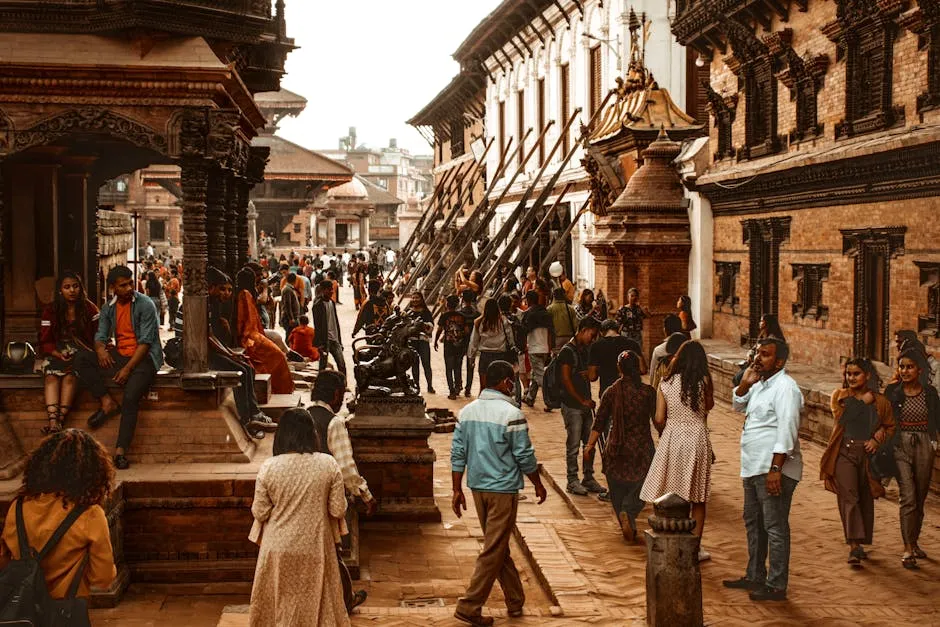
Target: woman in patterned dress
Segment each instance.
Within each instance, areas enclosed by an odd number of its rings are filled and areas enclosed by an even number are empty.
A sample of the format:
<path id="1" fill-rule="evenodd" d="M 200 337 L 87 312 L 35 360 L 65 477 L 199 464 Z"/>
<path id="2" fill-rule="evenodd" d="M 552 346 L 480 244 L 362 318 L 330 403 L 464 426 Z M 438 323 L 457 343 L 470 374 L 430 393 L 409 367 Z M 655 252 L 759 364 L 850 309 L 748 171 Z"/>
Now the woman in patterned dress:
<path id="1" fill-rule="evenodd" d="M 306 410 L 298 408 L 284 412 L 274 442 L 273 456 L 262 464 L 257 479 L 252 511 L 255 520 L 249 538 L 260 545 L 249 610 L 249 626 L 254 627 L 309 627 L 349 625 L 336 550 L 341 534 L 347 533 L 344 517 L 347 505 L 342 477 L 338 463 L 329 455 L 318 451 L 318 439 L 313 420 Z"/>
<path id="2" fill-rule="evenodd" d="M 659 384 L 654 425 L 660 433 L 659 443 L 640 495 L 643 501 L 652 502 L 671 491 L 692 504 L 692 517 L 696 522 L 694 534 L 702 536 L 711 481 L 712 449 L 707 429 L 707 415 L 714 405 L 713 386 L 704 349 L 698 341 L 687 341 L 680 347 L 665 377 Z M 709 559 L 708 553 L 700 550 L 700 560 Z"/>

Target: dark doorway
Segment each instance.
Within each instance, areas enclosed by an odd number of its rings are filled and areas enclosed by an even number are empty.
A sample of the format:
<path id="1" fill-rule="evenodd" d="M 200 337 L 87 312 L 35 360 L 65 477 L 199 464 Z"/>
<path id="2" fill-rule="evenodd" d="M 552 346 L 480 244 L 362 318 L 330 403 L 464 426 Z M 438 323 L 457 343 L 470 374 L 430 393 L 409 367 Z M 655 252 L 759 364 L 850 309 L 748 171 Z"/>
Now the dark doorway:
<path id="1" fill-rule="evenodd" d="M 343 246 L 347 244 L 349 237 L 349 225 L 342 223 L 336 223 L 336 246 Z"/>
<path id="2" fill-rule="evenodd" d="M 166 240 L 166 220 L 150 220 L 149 222 L 150 234 L 149 241 L 154 242 L 161 242 Z"/>
<path id="3" fill-rule="evenodd" d="M 887 227 L 870 229 L 851 229 L 841 230 L 843 237 L 843 253 L 855 259 L 854 286 L 854 319 L 853 348 L 854 356 L 867 358 L 888 364 L 890 343 L 890 273 L 891 259 L 904 253 L 904 237 L 907 227 Z"/>

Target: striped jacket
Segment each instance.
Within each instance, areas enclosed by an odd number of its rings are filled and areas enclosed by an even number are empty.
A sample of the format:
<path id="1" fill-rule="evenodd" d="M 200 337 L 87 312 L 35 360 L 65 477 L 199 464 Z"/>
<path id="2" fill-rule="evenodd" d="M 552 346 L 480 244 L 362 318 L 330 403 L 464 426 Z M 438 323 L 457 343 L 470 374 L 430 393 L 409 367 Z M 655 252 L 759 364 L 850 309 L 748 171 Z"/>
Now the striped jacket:
<path id="1" fill-rule="evenodd" d="M 537 471 L 537 460 L 529 436 L 527 422 L 521 410 L 513 404 L 507 396 L 493 389 L 484 389 L 478 399 L 469 404 L 460 412 L 452 443 L 451 455 L 452 471 L 466 473 L 468 487 L 474 491 L 504 493 L 514 493 L 523 488 L 523 475 Z"/>

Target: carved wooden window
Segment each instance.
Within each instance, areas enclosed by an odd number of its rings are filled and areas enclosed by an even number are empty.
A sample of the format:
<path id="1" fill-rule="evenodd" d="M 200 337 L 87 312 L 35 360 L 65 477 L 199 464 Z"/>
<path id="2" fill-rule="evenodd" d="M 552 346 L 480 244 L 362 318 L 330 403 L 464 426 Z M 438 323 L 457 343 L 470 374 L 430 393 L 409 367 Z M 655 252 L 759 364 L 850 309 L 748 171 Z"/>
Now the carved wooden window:
<path id="1" fill-rule="evenodd" d="M 451 158 L 455 158 L 463 155 L 465 151 L 464 124 L 462 118 L 457 118 L 451 121 L 450 129 Z"/>
<path id="2" fill-rule="evenodd" d="M 589 96 L 590 114 L 593 116 L 596 111 L 600 108 L 602 100 L 602 85 L 601 48 L 599 44 L 589 50 L 589 65 L 590 89 Z"/>
<path id="3" fill-rule="evenodd" d="M 537 83 L 537 116 L 538 132 L 541 138 L 539 142 L 538 150 L 539 158 L 539 165 L 544 164 L 545 158 L 545 141 L 542 133 L 545 127 L 546 123 L 545 96 L 545 79 L 539 79 Z"/>
<path id="4" fill-rule="evenodd" d="M 560 66 L 559 76 L 560 84 L 560 101 L 561 115 L 559 116 L 561 120 L 561 129 L 565 128 L 571 116 L 570 79 L 570 67 L 567 63 Z M 566 132 L 562 139 L 562 150 L 564 154 L 567 154 L 570 148 L 570 133 Z"/>
<path id="5" fill-rule="evenodd" d="M 927 289 L 927 314 L 918 316 L 918 333 L 940 337 L 940 262 L 924 262 L 914 261 L 920 270 L 920 286 Z"/>
<path id="6" fill-rule="evenodd" d="M 745 97 L 746 101 L 745 144 L 746 149 L 740 157 L 746 158 L 755 158 L 776 152 L 778 148 L 777 133 L 777 90 L 772 58 L 768 57 L 755 63 L 744 72 Z"/>
<path id="7" fill-rule="evenodd" d="M 732 140 L 732 127 L 735 117 L 735 107 L 737 100 L 736 94 L 730 99 L 726 99 L 712 89 L 707 80 L 702 80 L 701 84 L 705 92 L 708 102 L 708 109 L 714 117 L 714 124 L 718 134 L 718 145 L 714 157 L 717 160 L 734 155 Z"/>
<path id="8" fill-rule="evenodd" d="M 793 278 L 797 282 L 796 301 L 792 305 L 792 312 L 794 316 L 827 320 L 829 312 L 828 307 L 823 304 L 823 283 L 828 280 L 830 264 L 792 264 Z"/>
<path id="9" fill-rule="evenodd" d="M 737 280 L 740 273 L 741 262 L 725 262 L 715 261 L 715 272 L 718 279 L 718 290 L 715 300 L 716 306 L 719 310 L 726 306 L 734 310 L 739 304 L 740 300 L 736 293 L 737 284 Z"/>
<path id="10" fill-rule="evenodd" d="M 522 141 L 525 134 L 525 92 L 521 90 L 517 93 L 517 140 L 520 144 L 520 149 L 518 153 L 518 163 L 522 166 L 525 151 L 522 145 Z"/>

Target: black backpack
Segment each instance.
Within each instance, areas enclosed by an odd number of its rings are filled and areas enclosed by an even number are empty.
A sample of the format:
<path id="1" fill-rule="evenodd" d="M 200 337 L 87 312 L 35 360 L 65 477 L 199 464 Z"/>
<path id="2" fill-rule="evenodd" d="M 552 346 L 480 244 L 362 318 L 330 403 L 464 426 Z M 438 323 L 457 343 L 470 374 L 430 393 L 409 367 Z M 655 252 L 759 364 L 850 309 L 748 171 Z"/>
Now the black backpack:
<path id="1" fill-rule="evenodd" d="M 563 385 L 561 379 L 561 373 L 559 361 L 562 351 L 571 350 L 575 353 L 575 363 L 579 365 L 580 359 L 577 350 L 573 349 L 570 342 L 563 346 L 561 350 L 554 356 L 545 368 L 543 376 L 543 384 L 542 389 L 543 397 L 546 407 L 550 409 L 556 409 L 561 407 L 561 402 Z"/>
<path id="2" fill-rule="evenodd" d="M 82 578 L 88 558 L 87 554 L 70 585 L 65 599 L 59 600 L 51 599 L 40 563 L 55 547 L 72 525 L 87 508 L 76 506 L 65 518 L 42 549 L 38 552 L 30 546 L 22 513 L 22 498 L 16 502 L 16 523 L 20 558 L 12 561 L 0 573 L 0 626 L 35 627 L 90 627 L 86 600 L 75 598 Z"/>

